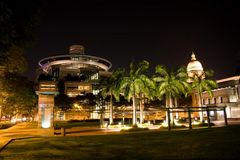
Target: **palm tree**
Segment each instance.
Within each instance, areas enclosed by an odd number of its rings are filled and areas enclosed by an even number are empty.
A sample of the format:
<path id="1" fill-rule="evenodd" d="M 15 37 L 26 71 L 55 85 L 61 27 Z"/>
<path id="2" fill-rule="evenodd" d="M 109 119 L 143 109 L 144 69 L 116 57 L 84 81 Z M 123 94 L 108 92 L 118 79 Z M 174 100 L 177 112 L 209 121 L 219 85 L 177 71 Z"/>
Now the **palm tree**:
<path id="1" fill-rule="evenodd" d="M 185 88 L 182 82 L 177 77 L 173 72 L 168 72 L 166 68 L 167 67 L 165 67 L 161 65 L 157 65 L 155 69 L 155 73 L 157 74 L 153 79 L 154 81 L 158 83 L 157 90 L 156 88 L 157 96 L 160 99 L 162 99 L 162 97 L 165 97 L 165 102 L 166 100 L 165 106 L 166 104 L 166 108 L 173 108 L 173 105 L 172 98 L 176 97 L 181 94 L 185 92 Z M 172 124 L 173 122 L 173 115 L 171 112 L 170 116 L 171 114 Z"/>
<path id="2" fill-rule="evenodd" d="M 131 98 L 132 100 L 133 114 L 133 118 L 132 124 L 135 125 L 136 125 L 137 119 L 136 110 L 136 100 L 137 96 L 145 93 L 147 96 L 150 92 L 149 89 L 152 84 L 152 83 L 151 79 L 147 76 L 145 74 L 147 71 L 149 67 L 149 62 L 145 61 L 140 62 L 137 66 L 134 66 L 132 62 L 130 65 L 130 67 L 129 74 L 124 77 L 121 83 L 121 90 L 124 94 L 124 95 L 128 100 L 129 102 Z M 141 111 L 143 110 L 141 106 Z M 140 100 L 141 102 L 141 97 Z"/>
<path id="3" fill-rule="evenodd" d="M 192 88 L 195 89 L 199 96 L 198 97 L 198 104 L 201 108 L 202 104 L 202 93 L 205 91 L 207 91 L 211 98 L 213 96 L 212 89 L 217 88 L 217 84 L 216 81 L 209 79 L 207 79 L 213 76 L 213 71 L 211 70 L 209 70 L 204 72 L 200 75 L 194 74 L 193 77 L 190 77 L 192 81 Z M 200 121 L 203 122 L 203 114 L 200 114 Z"/>
<path id="4" fill-rule="evenodd" d="M 153 100 L 155 95 L 155 90 L 156 86 L 153 80 L 150 78 L 146 76 L 143 76 L 142 79 L 143 82 L 145 83 L 143 87 L 142 86 L 142 91 L 138 94 L 139 96 L 139 100 L 140 116 L 140 123 L 141 125 L 144 121 L 143 113 L 144 109 L 144 107 L 145 101 L 143 104 L 143 100 L 144 102 L 146 98 L 149 99 Z"/>
<path id="5" fill-rule="evenodd" d="M 113 97 L 117 100 L 119 100 L 120 90 L 120 83 L 124 73 L 124 70 L 120 68 L 120 69 L 115 70 L 110 77 L 104 80 L 102 80 L 101 84 L 103 85 L 102 92 L 101 90 L 101 94 L 105 99 L 109 94 L 110 98 L 110 102 L 109 115 L 109 123 L 112 124 L 113 124 Z"/>
<path id="6" fill-rule="evenodd" d="M 177 71 L 176 75 L 176 79 L 183 85 L 184 89 L 183 91 L 182 89 L 182 93 L 174 96 L 174 105 L 176 109 L 178 106 L 178 99 L 184 95 L 185 98 L 190 95 L 188 94 L 191 93 L 192 89 L 190 84 L 187 81 L 188 78 L 187 69 L 185 66 L 180 67 Z M 178 119 L 178 114 L 176 111 L 176 116 Z"/>

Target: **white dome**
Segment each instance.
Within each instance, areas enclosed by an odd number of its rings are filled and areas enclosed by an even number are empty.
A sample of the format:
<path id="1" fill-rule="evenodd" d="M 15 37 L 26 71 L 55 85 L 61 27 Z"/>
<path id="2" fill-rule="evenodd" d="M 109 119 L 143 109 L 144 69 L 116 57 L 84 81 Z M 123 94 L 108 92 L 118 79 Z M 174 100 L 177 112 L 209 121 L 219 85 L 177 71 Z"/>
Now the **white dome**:
<path id="1" fill-rule="evenodd" d="M 191 61 L 188 63 L 187 68 L 187 72 L 196 71 L 203 71 L 203 69 L 202 64 L 198 61 L 197 61 L 194 53 L 192 53 L 191 57 Z"/>

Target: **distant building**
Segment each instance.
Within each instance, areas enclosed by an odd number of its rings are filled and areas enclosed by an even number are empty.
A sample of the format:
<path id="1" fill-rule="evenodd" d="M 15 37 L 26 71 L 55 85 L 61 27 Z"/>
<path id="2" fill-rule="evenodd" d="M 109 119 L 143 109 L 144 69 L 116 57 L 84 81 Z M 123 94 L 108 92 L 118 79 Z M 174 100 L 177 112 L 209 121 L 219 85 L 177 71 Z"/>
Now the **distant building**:
<path id="1" fill-rule="evenodd" d="M 217 106 L 226 106 L 227 116 L 227 118 L 240 118 L 240 98 L 239 100 L 240 94 L 240 76 L 233 76 L 235 77 L 230 77 L 218 80 L 217 79 L 218 87 L 219 88 L 212 90 L 213 94 L 213 97 L 211 97 L 207 94 L 209 93 L 204 92 L 202 98 L 202 104 L 206 106 L 210 105 Z M 217 119 L 219 116 L 222 117 L 222 115 L 217 115 L 217 113 L 212 113 L 213 116 L 214 114 Z"/>
<path id="2" fill-rule="evenodd" d="M 240 76 L 233 76 L 235 77 L 230 77 L 222 79 L 216 81 L 218 84 L 218 88 L 212 90 L 213 94 L 212 98 L 207 92 L 203 92 L 201 101 L 203 106 L 226 106 L 227 118 L 240 118 L 240 98 L 239 100 L 240 94 Z M 187 67 L 188 76 L 192 77 L 195 73 L 199 76 L 203 75 L 203 79 L 204 77 L 204 71 L 202 66 L 200 62 L 196 60 L 195 54 L 193 53 L 191 57 L 192 57 Z M 198 93 L 194 92 L 192 94 L 192 106 L 199 106 L 200 102 L 200 101 Z M 221 111 L 211 111 L 210 114 L 213 119 L 222 119 L 223 117 L 223 112 Z"/>

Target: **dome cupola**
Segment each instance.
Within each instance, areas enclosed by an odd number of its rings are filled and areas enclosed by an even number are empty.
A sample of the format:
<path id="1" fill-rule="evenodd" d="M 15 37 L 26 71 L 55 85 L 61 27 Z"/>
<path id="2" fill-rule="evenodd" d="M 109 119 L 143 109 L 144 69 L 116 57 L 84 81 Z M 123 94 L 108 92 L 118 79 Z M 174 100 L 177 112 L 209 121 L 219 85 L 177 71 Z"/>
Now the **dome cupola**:
<path id="1" fill-rule="evenodd" d="M 191 57 L 191 61 L 188 63 L 187 68 L 187 72 L 196 71 L 203 71 L 203 69 L 202 64 L 198 61 L 197 60 L 195 55 L 193 51 L 192 53 Z"/>
<path id="2" fill-rule="evenodd" d="M 204 71 L 201 63 L 198 61 L 197 60 L 195 55 L 193 51 L 191 57 L 191 61 L 188 63 L 187 68 L 188 77 L 203 76 L 202 78 L 204 78 Z"/>

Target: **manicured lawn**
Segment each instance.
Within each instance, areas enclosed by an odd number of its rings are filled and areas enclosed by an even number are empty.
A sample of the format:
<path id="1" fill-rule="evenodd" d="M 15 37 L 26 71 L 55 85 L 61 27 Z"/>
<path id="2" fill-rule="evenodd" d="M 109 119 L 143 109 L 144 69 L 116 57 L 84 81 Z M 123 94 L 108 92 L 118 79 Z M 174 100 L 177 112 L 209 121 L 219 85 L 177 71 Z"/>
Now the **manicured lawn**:
<path id="1" fill-rule="evenodd" d="M 85 126 L 90 127 L 98 127 L 100 126 L 100 122 L 98 121 L 88 121 L 90 122 L 82 121 L 57 121 L 54 123 L 54 127 L 57 128 L 65 127 L 66 128 L 77 127 L 81 127 Z"/>
<path id="2" fill-rule="evenodd" d="M 91 136 L 73 137 L 51 137 L 27 139 L 15 141 L 5 148 L 0 154 L 0 159 L 4 157 L 4 160 L 12 159 L 13 160 L 18 159 L 16 160 L 54 159 L 58 160 L 87 159 L 141 159 L 145 160 L 150 159 L 222 159 L 237 159 L 240 155 L 240 126 L 229 126 L 231 127 L 206 129 L 196 129 L 191 131 L 187 130 L 175 131 L 167 132 L 169 131 L 151 131 L 114 135 Z"/>

